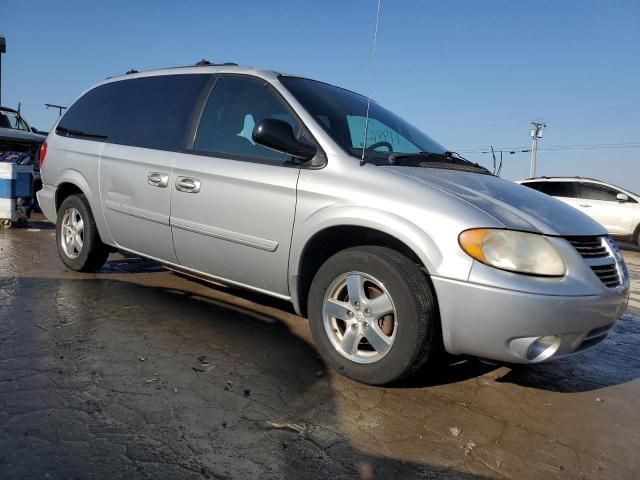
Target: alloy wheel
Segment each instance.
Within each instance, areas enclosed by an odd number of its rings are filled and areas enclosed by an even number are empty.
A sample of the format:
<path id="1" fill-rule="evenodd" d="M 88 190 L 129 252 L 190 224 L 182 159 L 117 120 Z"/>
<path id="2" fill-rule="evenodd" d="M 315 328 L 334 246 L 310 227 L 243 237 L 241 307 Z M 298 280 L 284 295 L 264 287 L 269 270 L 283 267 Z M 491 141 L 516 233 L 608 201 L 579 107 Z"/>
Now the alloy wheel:
<path id="1" fill-rule="evenodd" d="M 84 221 L 79 211 L 75 208 L 70 208 L 65 211 L 61 224 L 61 233 L 60 238 L 61 246 L 66 256 L 71 259 L 75 259 L 81 254 L 84 242 Z"/>
<path id="2" fill-rule="evenodd" d="M 356 363 L 365 364 L 377 362 L 387 354 L 393 346 L 397 332 L 397 318 L 396 309 L 392 299 L 382 282 L 364 272 L 348 272 L 335 279 L 325 293 L 323 307 L 323 319 L 326 332 L 334 348 L 343 356 Z"/>

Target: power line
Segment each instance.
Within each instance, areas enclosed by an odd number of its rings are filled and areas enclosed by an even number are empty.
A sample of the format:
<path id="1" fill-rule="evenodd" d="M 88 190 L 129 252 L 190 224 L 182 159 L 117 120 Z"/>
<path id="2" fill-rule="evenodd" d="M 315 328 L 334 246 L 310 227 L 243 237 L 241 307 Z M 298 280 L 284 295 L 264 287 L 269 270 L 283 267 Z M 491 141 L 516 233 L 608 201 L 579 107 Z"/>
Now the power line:
<path id="1" fill-rule="evenodd" d="M 616 144 L 610 144 L 570 145 L 556 145 L 540 148 L 537 149 L 550 151 L 557 150 L 585 150 L 608 149 L 629 149 L 640 148 L 640 143 L 620 143 Z M 526 153 L 530 152 L 530 147 L 526 146 L 519 146 L 517 147 L 498 147 L 493 150 L 497 152 L 502 151 L 514 154 L 517 153 Z M 486 148 L 475 148 L 471 149 L 459 149 L 459 153 L 480 153 L 484 154 L 491 153 L 491 150 Z"/>

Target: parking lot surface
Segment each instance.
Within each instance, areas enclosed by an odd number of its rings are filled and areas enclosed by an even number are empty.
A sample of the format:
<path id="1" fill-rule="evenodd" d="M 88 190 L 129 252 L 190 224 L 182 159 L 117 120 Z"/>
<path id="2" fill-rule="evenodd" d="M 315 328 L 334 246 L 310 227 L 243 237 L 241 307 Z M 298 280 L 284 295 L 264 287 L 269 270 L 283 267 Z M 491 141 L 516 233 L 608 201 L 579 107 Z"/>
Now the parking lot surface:
<path id="1" fill-rule="evenodd" d="M 29 228 L 0 231 L 0 479 L 56 478 L 178 478 L 318 478 L 401 479 L 462 478 L 585 478 L 631 479 L 640 477 L 640 317 L 640 252 L 625 252 L 633 280 L 629 310 L 604 343 L 580 355 L 550 364 L 514 368 L 489 365 L 473 360 L 455 359 L 392 388 L 367 387 L 326 369 L 313 346 L 306 321 L 295 315 L 286 303 L 220 285 L 207 285 L 176 275 L 147 260 L 115 253 L 100 274 L 67 272 L 57 257 L 53 226 L 36 218 Z"/>

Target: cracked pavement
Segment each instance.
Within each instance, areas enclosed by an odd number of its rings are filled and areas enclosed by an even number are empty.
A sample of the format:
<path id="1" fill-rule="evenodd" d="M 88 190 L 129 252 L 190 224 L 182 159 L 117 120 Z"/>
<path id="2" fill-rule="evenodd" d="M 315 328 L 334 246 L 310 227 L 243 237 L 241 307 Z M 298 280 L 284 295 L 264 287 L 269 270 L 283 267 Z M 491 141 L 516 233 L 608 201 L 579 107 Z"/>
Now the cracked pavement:
<path id="1" fill-rule="evenodd" d="M 326 369 L 314 348 L 305 319 L 295 316 L 288 304 L 234 288 L 197 282 L 170 272 L 145 259 L 115 253 L 99 274 L 67 272 L 57 256 L 52 226 L 35 217 L 29 228 L 0 231 L 0 479 L 204 478 L 414 479 L 536 478 L 632 479 L 640 476 L 640 408 L 640 273 L 640 253 L 625 251 L 633 280 L 629 310 L 604 343 L 575 357 L 548 364 L 513 368 L 493 366 L 472 360 L 454 359 L 391 388 L 366 387 Z"/>

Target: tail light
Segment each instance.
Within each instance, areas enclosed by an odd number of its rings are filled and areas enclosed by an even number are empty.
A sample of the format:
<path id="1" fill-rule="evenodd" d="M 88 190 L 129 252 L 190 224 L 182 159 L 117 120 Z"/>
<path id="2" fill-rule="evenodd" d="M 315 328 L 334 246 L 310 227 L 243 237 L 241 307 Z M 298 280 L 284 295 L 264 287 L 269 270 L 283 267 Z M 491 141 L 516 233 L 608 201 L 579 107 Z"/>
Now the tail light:
<path id="1" fill-rule="evenodd" d="M 45 142 L 41 145 L 40 149 L 39 158 L 39 164 L 40 168 L 42 168 L 44 164 L 45 158 L 47 153 L 47 149 L 48 147 L 46 142 Z"/>

